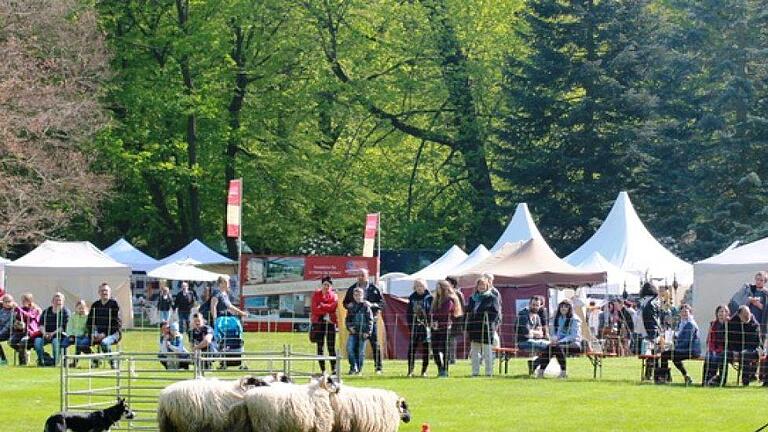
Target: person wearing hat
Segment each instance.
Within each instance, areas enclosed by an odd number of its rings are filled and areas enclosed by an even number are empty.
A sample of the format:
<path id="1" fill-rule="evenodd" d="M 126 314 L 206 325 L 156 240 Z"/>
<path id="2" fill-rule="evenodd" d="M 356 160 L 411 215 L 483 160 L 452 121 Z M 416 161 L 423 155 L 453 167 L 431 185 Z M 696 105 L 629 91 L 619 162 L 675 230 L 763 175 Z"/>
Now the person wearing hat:
<path id="1" fill-rule="evenodd" d="M 537 378 L 543 377 L 544 370 L 552 357 L 556 358 L 560 366 L 560 378 L 567 378 L 566 365 L 566 358 L 569 353 L 579 353 L 581 348 L 581 323 L 579 317 L 573 313 L 573 306 L 570 300 L 566 299 L 559 303 L 556 315 L 553 321 L 553 328 L 550 334 L 550 343 L 548 347 L 542 351 L 533 366 L 536 373 Z"/>

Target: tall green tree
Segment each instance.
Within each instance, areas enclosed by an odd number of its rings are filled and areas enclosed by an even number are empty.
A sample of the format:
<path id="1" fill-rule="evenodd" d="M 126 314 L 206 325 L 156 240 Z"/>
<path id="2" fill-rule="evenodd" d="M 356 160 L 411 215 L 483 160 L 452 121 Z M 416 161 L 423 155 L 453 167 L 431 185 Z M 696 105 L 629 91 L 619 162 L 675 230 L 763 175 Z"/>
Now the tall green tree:
<path id="1" fill-rule="evenodd" d="M 574 0 L 565 2 L 553 0 L 531 0 L 522 14 L 525 23 L 519 34 L 527 48 L 526 55 L 509 58 L 505 76 L 506 103 L 510 113 L 500 136 L 499 157 L 501 161 L 498 175 L 505 180 L 504 200 L 510 205 L 523 201 L 530 202 L 544 232 L 557 241 L 554 246 L 561 253 L 567 253 L 579 246 L 593 231 L 593 227 L 604 217 L 611 202 L 621 190 L 633 190 L 642 185 L 647 168 L 645 150 L 657 135 L 654 109 L 658 101 L 645 85 L 655 53 L 649 2 Z"/>

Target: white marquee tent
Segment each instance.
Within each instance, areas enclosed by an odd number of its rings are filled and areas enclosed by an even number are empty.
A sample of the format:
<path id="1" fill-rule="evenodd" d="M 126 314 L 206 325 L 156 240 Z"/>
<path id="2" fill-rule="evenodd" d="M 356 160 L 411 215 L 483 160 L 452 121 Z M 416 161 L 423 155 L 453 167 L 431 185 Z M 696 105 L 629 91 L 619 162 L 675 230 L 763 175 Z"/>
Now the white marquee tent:
<path id="1" fill-rule="evenodd" d="M 122 237 L 113 244 L 102 251 L 116 261 L 131 267 L 133 272 L 147 272 L 159 266 L 159 261 L 151 257 L 138 249 Z"/>
<path id="2" fill-rule="evenodd" d="M 709 321 L 714 315 L 715 307 L 720 304 L 727 304 L 735 292 L 745 284 L 754 282 L 754 276 L 759 271 L 768 271 L 768 237 L 742 246 L 727 250 L 717 255 L 694 263 L 694 279 L 693 306 L 700 323 Z M 709 329 L 700 325 L 701 330 L 706 333 Z"/>
<path id="3" fill-rule="evenodd" d="M 451 273 L 460 274 L 469 269 L 482 262 L 493 255 L 484 245 L 480 245 L 471 253 L 470 253 L 468 257 L 455 268 L 454 268 Z"/>
<path id="4" fill-rule="evenodd" d="M 507 243 L 524 242 L 533 238 L 544 240 L 532 218 L 526 203 L 518 203 L 514 214 L 501 236 L 490 250 L 491 253 L 495 253 L 501 249 L 503 245 Z"/>
<path id="5" fill-rule="evenodd" d="M 148 272 L 147 276 L 160 279 L 183 281 L 193 281 L 212 282 L 217 280 L 222 275 L 195 267 L 194 261 L 188 260 L 172 263 L 162 265 Z"/>
<path id="6" fill-rule="evenodd" d="M 103 282 L 107 282 L 112 289 L 112 296 L 119 302 L 124 327 L 132 327 L 133 310 L 129 278 L 131 273 L 130 268 L 112 259 L 89 242 L 61 242 L 48 240 L 24 256 L 6 265 L 6 273 L 7 289 L 17 297 L 23 293 L 29 292 L 33 294 L 37 303 L 42 307 L 49 306 L 52 297 L 58 290 L 65 295 L 67 305 L 71 310 L 79 299 L 85 299 L 89 304 L 96 300 L 98 286 Z"/>
<path id="7" fill-rule="evenodd" d="M 172 263 L 185 260 L 189 258 L 198 262 L 203 265 L 224 264 L 234 264 L 236 262 L 214 251 L 203 243 L 196 239 L 195 239 L 178 251 L 160 260 L 161 265 L 162 264 Z"/>
<path id="8" fill-rule="evenodd" d="M 438 280 L 442 279 L 451 273 L 458 266 L 467 259 L 468 255 L 460 248 L 455 245 L 442 255 L 442 256 L 426 267 L 413 274 L 399 279 L 391 280 L 388 282 L 389 294 L 399 296 L 409 296 L 413 291 L 413 281 L 420 278 L 425 279 L 431 291 L 434 288 Z"/>
<path id="9" fill-rule="evenodd" d="M 674 279 L 683 287 L 691 286 L 693 279 L 693 267 L 673 254 L 661 245 L 649 232 L 636 213 L 626 192 L 621 192 L 603 223 L 591 238 L 564 260 L 577 267 L 589 260 L 593 253 L 598 252 L 609 262 L 638 280 L 647 278 L 661 280 L 671 285 Z M 632 294 L 639 291 L 639 285 L 630 285 L 631 281 L 627 279 L 627 291 Z"/>
<path id="10" fill-rule="evenodd" d="M 11 261 L 2 257 L 0 257 L 0 291 L 1 293 L 4 289 L 5 285 L 5 265 L 11 262 Z"/>
<path id="11" fill-rule="evenodd" d="M 607 283 L 590 286 L 585 288 L 585 295 L 598 294 L 619 295 L 623 293 L 626 286 L 627 292 L 634 291 L 639 284 L 639 279 L 637 275 L 625 272 L 615 265 L 608 261 L 598 252 L 593 252 L 588 258 L 576 267 L 582 271 L 605 272 L 607 279 Z"/>

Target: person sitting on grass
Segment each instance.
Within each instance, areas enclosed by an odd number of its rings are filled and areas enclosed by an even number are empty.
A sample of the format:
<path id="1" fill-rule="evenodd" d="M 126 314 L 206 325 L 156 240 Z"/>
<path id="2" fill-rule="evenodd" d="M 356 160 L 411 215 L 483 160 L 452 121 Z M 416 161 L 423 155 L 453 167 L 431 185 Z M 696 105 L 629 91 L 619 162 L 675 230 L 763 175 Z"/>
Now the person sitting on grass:
<path id="1" fill-rule="evenodd" d="M 564 379 L 567 378 L 566 363 L 566 358 L 569 353 L 579 353 L 581 349 L 581 321 L 573 312 L 573 307 L 570 300 L 566 299 L 559 303 L 557 312 L 554 319 L 553 328 L 550 339 L 550 343 L 547 349 L 543 350 L 533 366 L 536 372 L 536 377 L 539 378 L 543 377 L 544 371 L 552 357 L 556 358 L 560 366 L 561 371 L 559 377 Z"/>
<path id="2" fill-rule="evenodd" d="M 0 307 L 0 343 L 5 342 L 10 340 L 12 332 L 12 326 L 17 305 L 14 300 L 12 295 L 7 293 L 2 296 L 2 304 Z M 1 344 L 0 347 L 0 365 L 7 365 L 7 358 Z"/>
<path id="3" fill-rule="evenodd" d="M 81 299 L 76 303 L 74 313 L 70 315 L 66 328 L 66 332 L 69 339 L 68 346 L 75 345 L 75 354 L 78 355 L 84 353 L 89 354 L 92 352 L 90 346 L 91 345 L 89 336 L 87 332 L 88 310 L 87 303 Z M 76 367 L 78 361 L 74 358 L 68 367 Z"/>
<path id="4" fill-rule="evenodd" d="M 37 337 L 34 342 L 34 347 L 38 357 L 38 366 L 54 366 L 59 364 L 59 360 L 62 352 L 68 345 L 69 339 L 65 331 L 70 315 L 70 311 L 64 304 L 64 295 L 58 291 L 52 298 L 52 302 L 50 307 L 46 308 L 41 317 L 41 336 Z M 47 343 L 53 345 L 52 364 L 46 364 L 44 347 Z"/>
<path id="5" fill-rule="evenodd" d="M 161 364 L 167 369 L 175 370 L 180 368 L 189 369 L 189 356 L 182 354 L 188 352 L 184 346 L 183 339 L 177 322 L 169 323 L 164 321 L 161 325 L 161 331 L 159 343 L 160 353 L 159 357 L 166 360 L 161 360 Z M 183 353 L 181 354 L 174 354 L 168 355 L 165 353 Z"/>
<path id="6" fill-rule="evenodd" d="M 753 316 L 748 306 L 744 305 L 738 308 L 738 313 L 729 321 L 727 333 L 726 346 L 729 361 L 738 361 L 741 366 L 741 378 L 743 386 L 748 386 L 757 369 L 757 363 L 759 358 L 758 349 L 760 344 L 759 335 L 759 325 Z"/>
<path id="7" fill-rule="evenodd" d="M 18 352 L 19 358 L 19 364 L 23 366 L 28 362 L 27 350 L 33 347 L 34 340 L 42 334 L 39 328 L 39 321 L 41 313 L 41 309 L 34 301 L 34 296 L 30 293 L 24 293 L 21 298 L 21 307 L 15 309 L 14 319 L 12 333 L 9 343 L 9 346 Z"/>
<path id="8" fill-rule="evenodd" d="M 212 328 L 206 324 L 205 320 L 200 313 L 196 313 L 192 316 L 191 325 L 192 329 L 190 334 L 192 346 L 192 350 L 196 352 L 216 352 L 217 350 L 216 344 L 213 337 L 214 333 Z M 211 361 L 207 361 L 202 363 L 205 369 L 210 369 Z"/>
<path id="9" fill-rule="evenodd" d="M 372 332 L 373 320 L 373 314 L 371 308 L 364 299 L 364 292 L 363 288 L 357 287 L 353 289 L 353 302 L 347 305 L 348 312 L 345 321 L 346 328 L 349 332 L 349 337 L 347 343 L 347 350 L 350 367 L 349 375 L 357 375 L 361 374 L 365 355 L 366 343 Z"/>
<path id="10" fill-rule="evenodd" d="M 670 359 L 683 376 L 685 384 L 689 386 L 693 382 L 691 378 L 687 373 L 682 361 L 688 359 L 697 358 L 701 355 L 700 346 L 701 342 L 700 339 L 698 326 L 694 319 L 691 306 L 687 304 L 683 304 L 680 308 L 680 321 L 675 336 L 675 340 L 674 349 L 663 351 L 660 358 L 660 369 L 661 369 L 657 383 L 665 383 L 671 380 L 668 364 Z"/>
<path id="11" fill-rule="evenodd" d="M 113 345 L 118 343 L 122 336 L 121 328 L 120 307 L 116 300 L 111 297 L 111 287 L 105 282 L 100 284 L 98 292 L 100 298 L 91 305 L 88 317 L 87 326 L 87 331 L 90 336 L 91 343 L 100 347 L 102 353 L 110 353 Z M 94 358 L 93 363 L 93 367 L 100 367 L 100 362 Z M 117 367 L 116 361 L 110 361 L 110 365 L 113 369 Z"/>

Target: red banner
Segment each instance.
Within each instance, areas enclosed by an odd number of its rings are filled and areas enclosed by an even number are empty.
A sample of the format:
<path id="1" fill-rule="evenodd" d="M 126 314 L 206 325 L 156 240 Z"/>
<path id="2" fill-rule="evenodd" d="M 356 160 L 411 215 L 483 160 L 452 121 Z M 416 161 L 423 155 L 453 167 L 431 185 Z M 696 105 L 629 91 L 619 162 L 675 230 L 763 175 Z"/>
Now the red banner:
<path id="1" fill-rule="evenodd" d="M 378 212 L 373 214 L 367 214 L 365 227 L 364 234 L 363 257 L 372 257 L 373 253 L 376 236 L 379 224 L 379 216 Z"/>
<path id="2" fill-rule="evenodd" d="M 240 237 L 241 216 L 242 194 L 242 179 L 230 180 L 227 201 L 227 237 Z"/>

